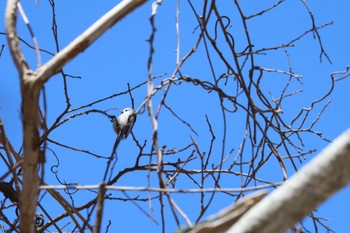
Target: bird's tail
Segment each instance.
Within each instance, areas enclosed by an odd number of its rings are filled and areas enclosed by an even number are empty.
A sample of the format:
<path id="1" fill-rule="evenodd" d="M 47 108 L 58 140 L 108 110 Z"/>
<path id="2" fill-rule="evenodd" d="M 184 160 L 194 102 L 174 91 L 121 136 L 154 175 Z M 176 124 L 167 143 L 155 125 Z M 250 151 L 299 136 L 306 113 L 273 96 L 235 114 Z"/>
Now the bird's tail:
<path id="1" fill-rule="evenodd" d="M 116 139 L 115 143 L 114 144 L 110 158 L 111 159 L 113 159 L 114 155 L 115 155 L 117 159 L 117 154 L 116 152 L 119 144 L 122 139 L 121 135 L 120 137 L 119 135 Z"/>
<path id="2" fill-rule="evenodd" d="M 115 163 L 118 159 L 117 155 L 116 151 L 117 153 L 117 148 L 122 138 L 122 137 L 117 136 L 119 137 L 117 137 L 112 150 L 111 155 L 109 158 L 104 176 L 103 181 L 106 181 L 107 176 L 109 169 L 111 165 L 111 163 L 114 159 L 114 154 L 116 159 Z"/>

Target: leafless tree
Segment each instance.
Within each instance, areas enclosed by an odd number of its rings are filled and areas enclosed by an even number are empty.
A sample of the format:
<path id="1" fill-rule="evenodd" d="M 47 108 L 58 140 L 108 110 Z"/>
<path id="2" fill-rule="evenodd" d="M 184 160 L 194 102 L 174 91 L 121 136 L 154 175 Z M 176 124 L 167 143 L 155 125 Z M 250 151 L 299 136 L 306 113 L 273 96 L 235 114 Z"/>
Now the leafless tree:
<path id="1" fill-rule="evenodd" d="M 128 85 L 126 90 L 77 106 L 72 105 L 68 79 L 77 77 L 64 72 L 64 66 L 86 49 L 103 34 L 136 8 L 144 6 L 145 0 L 123 0 L 64 48 L 60 50 L 55 8 L 58 2 L 48 0 L 52 10 L 52 36 L 57 51 L 49 51 L 39 47 L 34 29 L 20 2 L 16 0 L 8 0 L 6 10 L 6 31 L 0 34 L 7 37 L 7 43 L 1 47 L 0 58 L 4 48 L 10 51 L 19 76 L 22 100 L 21 113 L 23 128 L 23 140 L 21 148 L 16 148 L 6 135 L 7 127 L 0 121 L 1 159 L 8 169 L 0 174 L 1 179 L 0 190 L 6 198 L 1 202 L 0 215 L 2 230 L 21 232 L 64 231 L 68 222 L 73 232 L 100 232 L 104 219 L 103 210 L 106 202 L 127 201 L 131 205 L 135 205 L 153 221 L 157 221 L 153 215 L 153 211 L 158 211 L 163 233 L 174 229 L 165 228 L 169 222 L 175 222 L 178 228 L 187 232 L 214 232 L 228 228 L 250 209 L 265 196 L 265 192 L 243 199 L 247 194 L 260 190 L 273 190 L 289 180 L 289 176 L 299 170 L 303 161 L 316 151 L 304 144 L 305 137 L 314 136 L 314 140 L 330 142 L 316 126 L 322 115 L 331 102 L 330 98 L 336 83 L 349 75 L 348 68 L 328 75 L 331 85 L 321 96 L 309 102 L 300 103 L 298 109 L 291 109 L 289 100 L 297 98 L 302 91 L 302 75 L 295 73 L 289 51 L 311 34 L 320 51 L 319 59 L 331 63 L 319 31 L 333 23 L 318 25 L 312 12 L 305 0 L 299 0 L 311 26 L 288 39 L 273 45 L 256 45 L 250 23 L 259 20 L 287 3 L 283 0 L 265 8 L 253 11 L 239 1 L 231 1 L 229 10 L 222 7 L 219 1 L 177 1 L 174 25 L 177 43 L 175 68 L 169 76 L 166 70 L 161 74 L 154 74 L 154 52 L 161 48 L 157 44 L 157 23 L 162 0 L 154 1 L 150 10 L 148 23 L 150 27 L 148 42 L 149 53 L 147 62 L 148 74 L 137 86 Z M 117 147 L 110 147 L 110 153 L 103 155 L 53 139 L 52 134 L 68 123 L 80 121 L 88 114 L 99 114 L 109 121 L 116 117 L 108 111 L 100 109 L 97 105 L 122 96 L 128 96 L 139 117 L 149 118 L 152 128 L 146 134 L 150 140 L 141 139 L 135 131 L 131 136 L 136 149 L 130 152 L 135 160 L 134 164 L 119 170 L 115 169 Z M 60 162 L 61 158 L 54 148 L 67 148 L 72 153 L 83 153 L 91 156 L 106 167 L 99 184 L 68 183 L 61 180 L 53 168 L 45 163 L 49 154 Z M 48 124 L 45 85 L 56 74 L 62 76 L 64 110 L 55 116 L 52 124 Z M 300 218 L 308 214 L 314 224 L 314 232 L 321 228 L 332 231 L 319 216 L 309 212 L 332 193 L 346 184 L 348 179 L 335 186 L 328 195 L 311 204 L 301 216 L 286 224 L 279 231 L 287 229 L 302 233 L 306 228 Z M 204 109 L 203 113 L 196 112 L 205 105 L 194 107 L 190 113 L 174 101 L 186 90 L 204 91 L 213 105 Z M 181 12 L 184 8 L 191 13 L 194 27 L 192 37 L 196 42 L 182 57 Z M 200 224 L 210 207 L 219 201 L 221 197 L 229 197 L 235 205 L 227 211 L 221 212 L 219 226 L 213 226 L 213 221 L 204 221 L 207 225 Z M 185 127 L 187 145 L 183 145 L 159 132 L 173 124 Z M 197 216 L 189 216 L 186 211 L 173 197 L 179 193 L 198 204 Z M 275 59 L 275 51 L 282 55 L 288 65 L 287 69 L 262 65 L 261 59 Z M 136 175 L 148 178 L 143 186 L 118 186 L 117 181 Z M 41 202 L 42 196 L 49 196 L 50 200 L 65 210 L 59 215 L 53 216 L 50 208 Z M 22 39 L 17 32 L 18 17 L 27 25 L 32 41 Z M 31 68 L 23 53 L 22 47 L 31 48 L 36 55 L 37 68 Z M 197 76 L 189 67 L 199 65 L 209 71 L 206 77 Z M 261 175 L 266 167 L 272 167 L 279 178 L 271 179 Z M 50 171 L 62 185 L 51 185 L 45 178 Z M 79 206 L 75 204 L 84 194 L 92 198 Z M 142 102 L 136 102 L 134 96 L 143 92 L 147 90 Z M 40 57 L 47 53 L 53 57 L 43 64 Z M 214 122 L 211 116 L 215 110 L 221 122 Z M 273 83 L 279 91 L 272 92 L 268 84 Z M 187 119 L 196 114 L 197 123 Z M 148 210 L 137 203 L 148 203 Z M 136 197 L 130 195 L 131 191 L 139 193 Z M 271 81 L 270 77 L 278 77 L 278 80 Z M 104 231 L 108 232 L 111 222 Z M 164 120 L 161 114 L 168 114 Z M 348 144 L 342 141 L 339 146 Z"/>

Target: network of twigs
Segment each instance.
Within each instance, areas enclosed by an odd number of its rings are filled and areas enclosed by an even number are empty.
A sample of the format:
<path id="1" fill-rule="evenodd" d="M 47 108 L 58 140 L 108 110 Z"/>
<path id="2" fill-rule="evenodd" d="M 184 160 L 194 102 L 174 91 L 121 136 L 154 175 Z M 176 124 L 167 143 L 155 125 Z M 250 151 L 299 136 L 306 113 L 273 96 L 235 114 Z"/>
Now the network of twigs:
<path id="1" fill-rule="evenodd" d="M 176 68 L 170 76 L 165 74 L 156 76 L 152 73 L 153 55 L 157 47 L 153 40 L 157 33 L 157 12 L 161 1 L 153 2 L 150 20 L 152 30 L 148 41 L 150 50 L 148 65 L 148 78 L 138 85 L 130 86 L 126 90 L 78 107 L 73 108 L 70 99 L 67 79 L 76 77 L 68 74 L 63 70 L 59 71 L 63 79 L 66 108 L 56 118 L 52 125 L 46 124 L 46 105 L 42 104 L 41 121 L 42 133 L 40 143 L 42 150 L 42 158 L 39 171 L 44 178 L 45 154 L 54 154 L 58 162 L 61 158 L 49 145 L 54 145 L 87 154 L 106 161 L 105 179 L 101 180 L 101 184 L 83 185 L 76 183 L 66 183 L 58 174 L 59 166 L 49 168 L 61 185 L 52 186 L 41 179 L 41 196 L 48 195 L 65 210 L 60 216 L 52 216 L 49 209 L 38 201 L 38 213 L 36 217 L 37 232 L 47 230 L 61 232 L 65 229 L 65 223 L 70 222 L 70 229 L 75 232 L 93 231 L 94 226 L 102 223 L 101 215 L 104 203 L 108 201 L 127 201 L 136 206 L 154 221 L 152 214 L 152 203 L 158 202 L 162 228 L 165 233 L 167 221 L 175 221 L 180 229 L 184 221 L 189 225 L 194 224 L 173 198 L 173 193 L 199 193 L 197 200 L 200 207 L 194 221 L 199 222 L 208 209 L 215 201 L 214 197 L 218 195 L 227 195 L 232 197 L 232 203 L 250 191 L 276 187 L 295 171 L 306 156 L 315 152 L 312 148 L 305 148 L 303 138 L 305 134 L 314 135 L 322 140 L 329 142 L 315 127 L 330 102 L 330 96 L 337 80 L 345 77 L 346 72 L 330 75 L 331 83 L 329 90 L 322 97 L 311 102 L 307 108 L 302 108 L 292 117 L 283 115 L 286 99 L 293 98 L 303 90 L 291 89 L 292 83 L 301 83 L 302 76 L 294 73 L 290 60 L 288 49 L 309 34 L 313 35 L 320 48 L 320 59 L 324 58 L 331 63 L 323 45 L 319 30 L 331 24 L 317 25 L 314 16 L 305 1 L 301 0 L 310 16 L 311 28 L 288 41 L 272 47 L 256 48 L 253 44 L 248 22 L 278 9 L 285 1 L 281 0 L 274 5 L 252 15 L 247 15 L 239 2 L 235 0 L 232 6 L 239 14 L 235 24 L 242 24 L 243 30 L 235 33 L 240 33 L 245 39 L 237 46 L 235 37 L 232 32 L 230 16 L 223 15 L 216 1 L 204 1 L 200 4 L 187 1 L 186 6 L 190 8 L 197 21 L 197 26 L 194 30 L 197 41 L 184 57 L 180 57 L 180 34 L 177 30 L 178 47 Z M 148 115 L 154 129 L 149 133 L 151 140 L 142 142 L 135 134 L 131 135 L 138 152 L 133 166 L 115 171 L 115 147 L 110 155 L 100 155 L 82 148 L 76 148 L 52 139 L 51 133 L 66 123 L 88 114 L 101 114 L 108 119 L 113 117 L 109 112 L 94 108 L 99 103 L 128 94 L 138 114 Z M 203 126 L 210 136 L 206 139 L 209 143 L 204 146 L 197 142 L 199 135 L 190 122 L 185 119 L 167 103 L 169 91 L 173 88 L 188 88 L 188 84 L 193 88 L 202 89 L 218 101 L 222 122 L 219 136 L 208 115 L 202 116 Z M 18 232 L 18 199 L 17 193 L 21 183 L 22 149 L 14 149 L 7 138 L 2 123 L 0 133 L 0 155 L 9 170 L 1 174 L 0 190 L 6 198 L 1 202 L 0 213 L 2 230 Z M 161 111 L 168 111 L 194 135 L 186 146 L 170 149 L 159 144 L 158 126 L 157 122 Z M 191 58 L 199 49 L 204 50 L 206 61 L 211 71 L 211 80 L 206 77 L 192 77 L 181 72 L 184 65 L 191 62 Z M 272 51 L 281 51 L 290 65 L 288 70 L 260 67 L 256 61 L 256 57 Z M 149 179 L 157 179 L 159 187 L 151 187 L 151 183 L 142 187 L 126 187 L 116 186 L 117 182 L 137 171 L 146 174 Z M 238 147 L 232 147 L 232 136 L 227 127 L 230 117 L 238 113 L 243 114 L 242 124 L 245 128 L 239 139 Z M 261 82 L 272 73 L 284 76 L 284 86 L 278 96 L 272 97 L 267 89 L 262 87 Z M 281 180 L 277 182 L 267 180 L 259 177 L 259 171 L 272 160 L 278 161 L 281 176 Z M 52 31 L 57 51 L 51 52 L 36 48 L 26 41 L 22 40 L 24 45 L 52 55 L 60 51 L 56 20 L 55 4 L 54 0 L 49 0 L 52 7 Z M 86 192 L 94 193 L 94 198 L 79 206 L 74 205 L 74 200 Z M 135 104 L 133 94 L 147 87 L 148 93 L 141 104 Z M 221 181 L 225 178 L 239 181 L 240 187 L 223 188 Z M 321 219 L 310 213 L 316 231 L 319 227 L 329 229 Z M 214 69 L 217 62 L 226 68 L 220 74 Z M 192 184 L 184 186 L 176 181 L 187 178 Z M 178 5 L 175 28 L 179 28 L 180 7 Z M 149 203 L 150 209 L 146 210 L 139 206 L 140 202 Z M 173 220 L 166 218 L 166 208 L 170 208 Z M 10 209 L 17 217 L 13 220 L 6 216 Z M 127 191 L 136 191 L 140 194 L 133 198 Z M 157 107 L 153 101 L 156 95 L 161 98 Z M 301 222 L 297 230 L 307 230 Z M 244 43 L 244 50 L 237 49 Z M 160 81 L 155 87 L 154 80 Z M 111 221 L 107 226 L 106 233 L 110 227 Z M 45 101 L 45 91 L 41 92 Z M 62 188 L 66 194 L 58 192 Z M 19 185 L 14 188 L 14 183 Z"/>

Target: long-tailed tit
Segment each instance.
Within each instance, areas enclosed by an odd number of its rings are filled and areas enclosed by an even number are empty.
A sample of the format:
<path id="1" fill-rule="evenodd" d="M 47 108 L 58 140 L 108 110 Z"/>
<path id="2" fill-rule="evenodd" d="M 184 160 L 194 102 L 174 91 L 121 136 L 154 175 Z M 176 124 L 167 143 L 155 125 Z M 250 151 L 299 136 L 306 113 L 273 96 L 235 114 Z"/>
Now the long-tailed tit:
<path id="1" fill-rule="evenodd" d="M 116 118 L 115 116 L 110 116 L 111 121 L 113 124 L 113 128 L 114 130 L 118 136 L 115 141 L 110 158 L 112 158 L 108 161 L 107 166 L 107 168 L 103 179 L 104 181 L 106 180 L 109 169 L 111 162 L 114 157 L 115 154 L 117 159 L 118 159 L 116 151 L 119 144 L 121 140 L 126 139 L 132 130 L 133 127 L 136 121 L 136 112 L 131 108 L 126 108 L 122 110 L 120 115 Z"/>
<path id="2" fill-rule="evenodd" d="M 120 116 L 119 114 L 118 118 L 113 121 L 113 127 L 118 136 L 119 141 L 123 139 L 126 139 L 131 131 L 136 121 L 136 115 L 135 111 L 131 108 L 126 108 L 122 110 Z"/>

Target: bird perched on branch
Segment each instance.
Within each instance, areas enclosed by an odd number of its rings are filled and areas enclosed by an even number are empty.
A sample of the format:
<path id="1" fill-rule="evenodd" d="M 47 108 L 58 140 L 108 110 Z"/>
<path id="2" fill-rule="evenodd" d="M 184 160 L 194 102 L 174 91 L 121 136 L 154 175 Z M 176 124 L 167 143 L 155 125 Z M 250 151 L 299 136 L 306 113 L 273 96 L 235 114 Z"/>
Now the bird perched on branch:
<path id="1" fill-rule="evenodd" d="M 118 136 L 115 143 L 113 150 L 113 155 L 118 145 L 121 140 L 126 139 L 132 130 L 133 127 L 136 121 L 136 112 L 131 108 L 126 108 L 122 110 L 120 115 L 116 118 L 112 118 L 113 126 L 114 131 L 115 131 Z"/>
<path id="2" fill-rule="evenodd" d="M 104 176 L 103 181 L 106 181 L 107 176 L 111 162 L 115 154 L 115 156 L 118 161 L 117 150 L 118 146 L 121 140 L 126 139 L 131 132 L 132 128 L 133 128 L 136 121 L 136 112 L 131 108 L 124 108 L 121 113 L 118 117 L 107 115 L 111 118 L 110 119 L 113 124 L 113 128 L 115 132 L 116 132 L 118 136 L 116 140 L 115 141 L 110 158 L 110 159 L 107 164 L 107 168 Z"/>
<path id="3" fill-rule="evenodd" d="M 126 108 L 121 111 L 121 113 L 117 118 L 113 115 L 108 115 L 110 119 L 113 124 L 113 128 L 117 135 L 118 135 L 114 144 L 110 158 L 108 162 L 107 161 L 107 166 L 103 181 L 106 181 L 107 175 L 109 171 L 109 168 L 114 157 L 115 154 L 116 156 L 116 161 L 118 160 L 117 153 L 116 154 L 117 148 L 121 140 L 126 139 L 131 132 L 134 125 L 136 121 L 136 112 L 131 108 Z"/>

